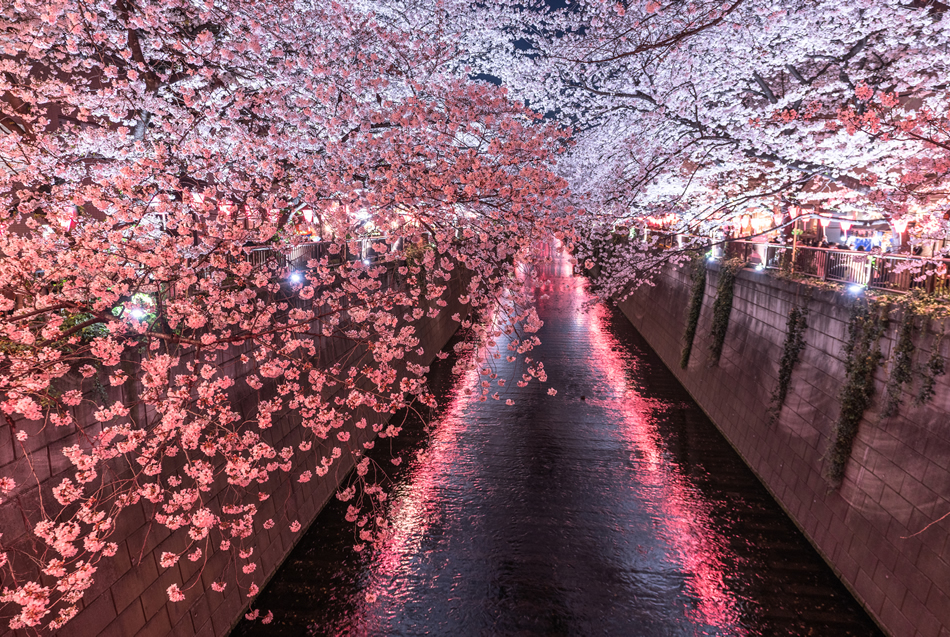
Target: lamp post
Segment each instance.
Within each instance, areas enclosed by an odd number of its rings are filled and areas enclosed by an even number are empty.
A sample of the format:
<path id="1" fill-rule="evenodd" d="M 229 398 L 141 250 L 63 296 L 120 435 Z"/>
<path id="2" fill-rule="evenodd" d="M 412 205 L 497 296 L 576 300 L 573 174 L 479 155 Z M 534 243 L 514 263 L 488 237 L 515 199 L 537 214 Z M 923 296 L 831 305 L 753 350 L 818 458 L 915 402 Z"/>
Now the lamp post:
<path id="1" fill-rule="evenodd" d="M 798 236 L 802 232 L 799 228 L 799 219 L 802 213 L 802 209 L 800 205 L 794 205 L 789 207 L 789 210 L 793 220 L 793 231 L 792 229 L 793 242 L 790 268 L 790 272 L 794 274 L 797 257 L 797 250 Z"/>

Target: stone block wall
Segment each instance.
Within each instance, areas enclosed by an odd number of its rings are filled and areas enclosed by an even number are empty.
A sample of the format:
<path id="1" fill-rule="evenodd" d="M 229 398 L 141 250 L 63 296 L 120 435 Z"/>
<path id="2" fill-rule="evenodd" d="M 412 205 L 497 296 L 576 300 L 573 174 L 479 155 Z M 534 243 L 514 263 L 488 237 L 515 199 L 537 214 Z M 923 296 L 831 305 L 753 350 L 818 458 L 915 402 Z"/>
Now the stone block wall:
<path id="1" fill-rule="evenodd" d="M 880 342 L 885 361 L 876 373 L 874 404 L 863 416 L 841 487 L 832 489 L 823 477 L 832 426 L 841 411 L 838 395 L 845 378 L 844 352 L 851 302 L 846 293 L 823 290 L 748 270 L 738 274 L 727 336 L 718 367 L 709 365 L 709 333 L 720 268 L 710 263 L 703 306 L 688 369 L 679 368 L 691 283 L 687 268 L 667 267 L 651 287 L 642 287 L 619 306 L 875 620 L 893 637 L 950 637 L 950 376 L 938 376 L 934 400 L 920 407 L 912 405 L 920 375 L 904 391 L 898 415 L 883 420 L 880 413 L 897 337 L 897 321 L 893 319 Z M 777 381 L 789 311 L 798 303 L 810 307 L 805 349 L 792 376 L 788 397 L 777 421 L 769 427 L 767 412 Z M 938 334 L 950 325 L 930 320 L 915 335 L 915 367 L 926 364 Z M 950 338 L 937 345 L 946 359 Z"/>
<path id="2" fill-rule="evenodd" d="M 173 533 L 151 520 L 154 505 L 145 501 L 120 513 L 116 530 L 109 540 L 119 543 L 116 556 L 99 561 L 94 583 L 79 603 L 81 610 L 60 632 L 71 637 L 226 636 L 242 615 L 250 599 L 234 583 L 235 566 L 229 553 L 209 548 L 206 561 L 191 562 L 183 557 L 171 568 L 161 568 L 158 557 L 165 551 L 180 553 L 186 546 L 182 532 Z M 49 490 L 76 471 L 61 452 L 64 447 L 78 442 L 69 428 L 49 428 L 27 440 L 29 460 L 13 438 L 13 427 L 4 422 L 0 426 L 0 475 L 13 475 L 19 484 L 40 484 L 40 488 L 27 488 L 0 504 L 0 530 L 4 547 L 17 546 L 29 552 L 32 534 L 28 521 L 39 506 L 39 492 L 49 498 Z M 261 587 L 268 580 L 353 467 L 353 457 L 344 452 L 327 475 L 304 484 L 295 481 L 297 473 L 273 475 L 267 486 L 273 495 L 259 505 L 258 521 L 272 518 L 276 524 L 269 530 L 256 526 L 253 537 L 258 566 L 255 581 Z M 412 361 L 427 366 L 455 332 L 459 324 L 450 318 L 456 313 L 466 316 L 468 308 L 457 301 L 467 280 L 458 269 L 444 296 L 448 303 L 436 318 L 425 318 L 418 322 L 416 335 L 425 354 L 412 356 Z M 255 370 L 239 361 L 246 348 L 234 347 L 219 355 L 218 365 L 238 381 L 234 387 L 245 389 L 231 397 L 244 413 L 252 413 L 258 400 L 271 398 L 276 388 L 266 386 L 257 394 L 237 379 Z M 298 417 L 275 418 L 266 441 L 275 448 L 294 447 L 305 438 Z M 127 404 L 134 402 L 137 385 L 131 381 L 120 387 L 91 387 L 88 379 L 81 386 L 86 396 L 108 405 L 118 399 Z M 358 359 L 360 353 L 345 339 L 321 339 L 316 363 Z M 376 434 L 368 428 L 351 430 L 350 448 L 355 448 Z M 180 585 L 186 596 L 185 602 L 169 603 L 166 590 L 173 582 Z M 75 408 L 74 418 L 80 422 L 94 422 L 88 401 Z M 330 439 L 310 450 L 311 458 L 329 455 L 330 446 L 345 446 Z M 149 415 L 140 406 L 130 414 L 134 422 L 144 422 Z M 229 582 L 223 593 L 212 592 L 211 583 L 217 580 Z M 297 519 L 303 527 L 298 533 L 290 532 L 289 524 Z M 5 621 L 0 626 L 0 635 L 22 633 L 9 630 Z M 224 497 L 223 487 L 212 500 Z M 21 553 L 16 560 L 28 559 Z"/>

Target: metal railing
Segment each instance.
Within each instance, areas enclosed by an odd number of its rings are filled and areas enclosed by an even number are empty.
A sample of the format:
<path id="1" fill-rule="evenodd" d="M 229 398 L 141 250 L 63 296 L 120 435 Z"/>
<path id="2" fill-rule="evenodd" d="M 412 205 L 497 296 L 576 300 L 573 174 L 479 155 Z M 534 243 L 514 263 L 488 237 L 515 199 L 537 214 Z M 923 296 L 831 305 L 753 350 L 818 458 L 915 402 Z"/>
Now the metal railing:
<path id="1" fill-rule="evenodd" d="M 335 253 L 330 252 L 331 242 L 317 242 L 305 243 L 283 247 L 263 246 L 250 247 L 245 249 L 252 266 L 262 266 L 270 260 L 276 260 L 277 267 L 299 270 L 307 269 L 310 260 L 318 260 L 326 256 L 330 262 L 341 263 L 345 260 L 351 262 L 361 260 L 373 263 L 379 260 L 382 253 L 376 251 L 374 247 L 379 244 L 386 244 L 387 251 L 397 249 L 401 246 L 402 238 L 393 243 L 387 237 L 368 237 L 347 242 L 345 248 Z"/>
<path id="2" fill-rule="evenodd" d="M 713 256 L 729 259 L 740 258 L 752 265 L 771 270 L 783 270 L 819 279 L 901 293 L 919 289 L 929 293 L 950 294 L 950 259 L 932 259 L 907 255 L 854 251 L 835 248 L 819 248 L 800 245 L 794 248 L 786 244 L 776 244 L 760 241 L 732 240 L 716 244 L 712 249 Z M 661 231 L 651 230 L 648 235 L 656 240 L 655 247 L 662 249 L 673 249 L 688 245 L 695 237 Z"/>
<path id="3" fill-rule="evenodd" d="M 310 263 L 326 257 L 330 265 L 339 265 L 345 262 L 351 263 L 362 261 L 367 266 L 379 263 L 385 253 L 401 249 L 404 240 L 400 237 L 394 241 L 386 237 L 366 237 L 349 241 L 336 252 L 331 251 L 332 242 L 324 241 L 281 246 L 270 245 L 246 246 L 243 249 L 249 263 L 255 269 L 269 265 L 274 271 L 303 271 L 311 269 Z M 380 279 L 384 287 L 396 286 L 395 266 L 391 265 Z M 170 300 L 181 297 L 186 292 L 172 283 L 164 295 Z M 203 278 L 210 270 L 203 268 L 198 271 L 198 277 Z M 379 244 L 386 244 L 386 250 L 380 253 L 374 247 Z M 228 260 L 233 263 L 238 260 L 228 254 Z"/>
<path id="4" fill-rule="evenodd" d="M 787 245 L 742 241 L 734 241 L 727 243 L 723 251 L 727 258 L 741 257 L 755 265 L 762 264 L 765 269 L 782 269 L 819 279 L 849 284 L 857 284 L 871 288 L 904 293 L 918 289 L 931 293 L 947 293 L 950 288 L 950 259 L 927 259 L 909 256 L 799 246 L 794 249 Z"/>

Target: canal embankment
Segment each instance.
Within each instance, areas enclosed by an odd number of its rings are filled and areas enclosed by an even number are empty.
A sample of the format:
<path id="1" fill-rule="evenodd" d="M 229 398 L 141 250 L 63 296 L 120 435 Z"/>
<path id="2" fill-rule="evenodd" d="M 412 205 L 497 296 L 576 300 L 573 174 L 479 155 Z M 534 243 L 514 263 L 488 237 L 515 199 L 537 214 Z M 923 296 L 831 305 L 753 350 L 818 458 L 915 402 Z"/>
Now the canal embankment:
<path id="1" fill-rule="evenodd" d="M 905 317 L 910 310 L 867 302 L 862 291 L 826 289 L 749 270 L 738 270 L 730 287 L 727 264 L 709 263 L 705 278 L 694 276 L 690 267 L 669 266 L 658 275 L 655 286 L 643 286 L 619 304 L 620 308 L 865 608 L 885 630 L 896 637 L 946 635 L 950 622 L 950 428 L 950 379 L 938 369 L 947 355 L 946 320 L 933 320 L 925 312 Z M 681 366 L 691 314 L 695 334 L 685 367 Z M 807 309 L 805 324 L 790 328 L 789 314 Z M 782 359 L 797 350 L 797 365 L 780 373 Z M 780 409 L 772 397 L 782 387 L 787 395 Z M 789 329 L 799 332 L 804 343 L 797 346 L 788 337 Z"/>

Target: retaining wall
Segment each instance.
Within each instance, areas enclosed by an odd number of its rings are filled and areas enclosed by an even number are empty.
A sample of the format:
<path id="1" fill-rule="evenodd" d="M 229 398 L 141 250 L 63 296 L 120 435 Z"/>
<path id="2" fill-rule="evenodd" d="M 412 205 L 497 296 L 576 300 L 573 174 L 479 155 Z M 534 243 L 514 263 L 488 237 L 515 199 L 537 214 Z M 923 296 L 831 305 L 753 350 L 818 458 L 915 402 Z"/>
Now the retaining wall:
<path id="1" fill-rule="evenodd" d="M 667 267 L 657 278 L 655 287 L 642 287 L 619 306 L 875 620 L 893 637 L 950 637 L 950 516 L 950 477 L 950 376 L 938 376 L 935 398 L 919 408 L 911 404 L 920 381 L 919 373 L 903 394 L 903 404 L 896 416 L 886 419 L 879 417 L 896 339 L 897 321 L 891 321 L 880 344 L 886 361 L 876 372 L 874 405 L 864 414 L 841 487 L 832 490 L 822 476 L 832 427 L 840 412 L 838 394 L 845 378 L 844 349 L 850 312 L 848 296 L 746 270 L 738 274 L 727 336 L 719 365 L 710 367 L 709 351 L 712 308 L 719 276 L 717 264 L 709 265 L 704 302 L 688 369 L 679 368 L 691 285 L 688 268 Z M 767 409 L 777 382 L 788 313 L 795 304 L 807 303 L 810 309 L 805 348 L 792 376 L 788 397 L 776 423 L 768 427 Z M 930 320 L 916 335 L 915 367 L 927 363 L 936 334 L 950 326 Z M 938 345 L 946 359 L 950 338 Z"/>
<path id="2" fill-rule="evenodd" d="M 235 566 L 229 553 L 207 548 L 207 561 L 190 562 L 183 556 L 173 568 L 161 568 L 158 557 L 165 551 L 179 553 L 187 547 L 182 530 L 173 534 L 163 526 L 152 522 L 153 505 L 144 501 L 118 515 L 116 532 L 108 539 L 119 544 L 117 555 L 99 561 L 93 586 L 84 594 L 78 614 L 59 633 L 73 637 L 102 637 L 223 636 L 237 623 L 250 599 L 235 584 Z M 25 489 L 0 504 L 0 527 L 4 547 L 17 546 L 29 554 L 35 513 L 39 508 L 39 492 L 49 499 L 49 490 L 76 471 L 61 452 L 65 446 L 76 444 L 78 436 L 67 428 L 49 428 L 27 440 L 28 459 L 14 440 L 10 422 L 0 424 L 0 475 L 14 475 L 18 484 L 40 484 L 40 488 Z M 327 475 L 304 484 L 294 481 L 298 472 L 273 474 L 267 488 L 273 495 L 259 505 L 259 522 L 271 517 L 276 523 L 269 531 L 256 524 L 253 537 L 258 566 L 255 581 L 262 588 L 353 467 L 352 456 L 345 452 Z M 448 302 L 436 318 L 425 318 L 416 323 L 416 335 L 425 354 L 410 356 L 412 362 L 428 365 L 456 331 L 458 323 L 449 318 L 456 313 L 466 316 L 468 307 L 457 303 L 466 279 L 458 269 L 443 298 Z M 94 422 L 92 403 L 112 404 L 117 399 L 126 404 L 135 404 L 140 385 L 131 381 L 120 387 L 110 387 L 105 373 L 97 388 L 91 380 L 72 379 L 90 400 L 73 409 L 76 422 Z M 255 371 L 254 362 L 242 363 L 239 356 L 248 349 L 235 347 L 221 353 L 217 365 L 244 389 L 232 397 L 245 413 L 255 413 L 256 402 L 273 396 L 276 388 L 266 386 L 259 393 L 250 391 L 240 378 Z M 297 414 L 275 419 L 266 439 L 276 449 L 296 445 L 305 439 Z M 315 366 L 343 360 L 358 360 L 360 353 L 349 340 L 321 338 Z M 351 427 L 350 447 L 355 448 L 375 435 L 368 427 L 362 430 Z M 168 602 L 166 589 L 177 582 L 185 592 L 186 600 L 178 603 Z M 138 405 L 131 413 L 132 422 L 143 423 L 155 417 Z M 310 453 L 315 459 L 327 455 L 337 441 L 325 441 L 323 448 L 315 444 Z M 229 582 L 223 594 L 212 591 L 211 583 L 218 580 Z M 298 519 L 303 528 L 294 534 L 288 525 Z M 11 558 L 22 564 L 28 555 L 11 552 Z M 211 501 L 224 497 L 224 484 Z M 2 621 L 0 634 L 13 634 Z M 3 586 L 11 585 L 4 575 Z"/>

